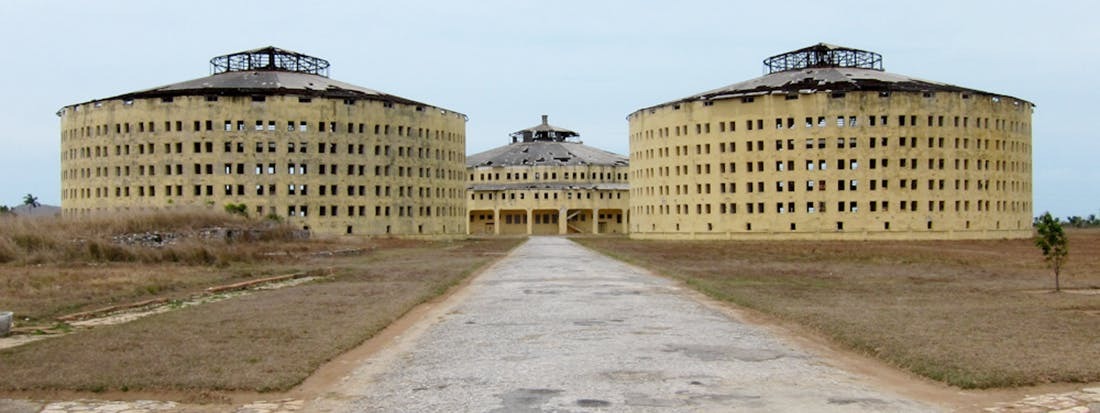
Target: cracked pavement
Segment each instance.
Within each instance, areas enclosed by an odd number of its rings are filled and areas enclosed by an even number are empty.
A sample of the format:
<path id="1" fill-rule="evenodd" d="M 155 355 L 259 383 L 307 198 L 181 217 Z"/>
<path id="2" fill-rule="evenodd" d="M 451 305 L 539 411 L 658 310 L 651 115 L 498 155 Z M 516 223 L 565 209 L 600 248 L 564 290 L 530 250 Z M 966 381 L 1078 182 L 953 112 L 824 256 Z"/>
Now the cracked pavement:
<path id="1" fill-rule="evenodd" d="M 480 275 L 464 291 L 442 304 L 421 328 L 410 330 L 347 377 L 336 388 L 306 403 L 305 411 L 331 412 L 466 411 L 476 412 L 703 411 L 929 412 L 940 409 L 875 387 L 866 379 L 830 366 L 810 354 L 791 347 L 763 328 L 745 324 L 701 303 L 674 282 L 585 249 L 562 237 L 534 237 Z"/>

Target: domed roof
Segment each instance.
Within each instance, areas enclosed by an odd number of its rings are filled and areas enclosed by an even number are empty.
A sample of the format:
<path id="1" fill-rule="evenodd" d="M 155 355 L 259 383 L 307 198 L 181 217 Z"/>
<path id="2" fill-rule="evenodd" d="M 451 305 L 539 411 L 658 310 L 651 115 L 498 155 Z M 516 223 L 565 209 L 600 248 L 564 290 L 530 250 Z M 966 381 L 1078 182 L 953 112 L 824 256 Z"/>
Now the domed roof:
<path id="1" fill-rule="evenodd" d="M 883 68 L 881 54 L 822 43 L 809 47 L 770 57 L 764 60 L 766 75 L 654 106 L 658 107 L 681 102 L 729 99 L 779 93 L 788 94 L 827 92 L 868 91 L 891 92 L 959 92 L 993 96 L 1005 96 L 998 94 L 886 72 Z"/>
<path id="2" fill-rule="evenodd" d="M 329 61 L 292 51 L 268 46 L 264 48 L 249 50 L 216 57 L 210 60 L 212 75 L 204 77 L 124 94 L 100 100 L 125 99 L 204 95 L 227 96 L 250 96 L 295 95 L 316 97 L 375 100 L 414 105 L 432 106 L 405 98 L 328 78 Z"/>
<path id="3" fill-rule="evenodd" d="M 513 142 L 522 141 L 526 142 L 539 141 L 548 141 L 561 142 L 573 138 L 579 137 L 578 133 L 570 130 L 554 126 L 548 123 L 548 115 L 542 115 L 542 119 L 541 124 L 515 132 L 509 135 L 513 138 Z"/>
<path id="4" fill-rule="evenodd" d="M 382 100 L 413 104 L 418 102 L 313 74 L 272 70 L 259 70 L 255 71 L 229 71 L 205 77 L 129 93 L 110 98 L 142 98 L 193 95 L 220 95 L 224 96 L 273 95 L 287 94 L 336 98 L 356 98 Z"/>
<path id="5" fill-rule="evenodd" d="M 579 134 L 570 130 L 549 125 L 547 116 L 543 115 L 541 124 L 531 128 L 521 130 L 511 134 L 513 143 L 479 153 L 467 156 L 467 167 L 504 166 L 532 166 L 555 165 L 565 166 L 586 165 L 609 166 L 627 166 L 629 162 L 627 157 L 586 145 L 577 140 Z"/>

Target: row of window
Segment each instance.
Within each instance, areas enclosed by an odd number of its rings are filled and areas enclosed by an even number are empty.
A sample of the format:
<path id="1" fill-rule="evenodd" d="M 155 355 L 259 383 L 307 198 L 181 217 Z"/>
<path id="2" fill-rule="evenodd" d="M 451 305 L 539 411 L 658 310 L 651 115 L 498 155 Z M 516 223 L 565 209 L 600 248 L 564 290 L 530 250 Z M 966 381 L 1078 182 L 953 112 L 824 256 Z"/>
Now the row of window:
<path id="1" fill-rule="evenodd" d="M 435 209 L 435 215 L 431 206 L 410 206 L 400 205 L 395 207 L 389 206 L 373 206 L 373 216 L 380 217 L 396 216 L 404 217 L 458 216 L 455 208 L 440 207 Z M 286 217 L 308 217 L 310 213 L 310 205 L 289 205 L 286 209 Z M 319 205 L 316 209 L 318 217 L 339 217 L 341 208 L 335 205 Z M 345 215 L 349 217 L 359 217 L 368 216 L 368 206 L 362 205 L 353 206 L 349 205 L 346 209 Z M 264 206 L 256 206 L 258 215 L 264 213 Z"/>
<path id="2" fill-rule="evenodd" d="M 429 148 L 406 146 L 374 145 L 373 155 L 391 157 L 396 153 L 397 157 L 454 161 L 458 159 L 458 152 L 449 150 L 433 149 Z M 106 157 L 110 156 L 109 145 L 88 147 L 71 148 L 63 153 L 67 159 L 77 159 Z M 274 153 L 278 153 L 276 141 L 255 141 L 255 153 Z M 224 153 L 245 153 L 245 143 L 241 141 L 224 141 Z M 287 142 L 287 154 L 295 153 L 306 154 L 310 145 L 305 142 Z M 338 150 L 337 142 L 317 142 L 317 153 L 337 154 Z M 210 141 L 193 142 L 193 153 L 213 153 L 214 143 Z M 154 143 L 134 144 L 134 153 L 139 154 L 156 154 Z M 164 152 L 168 154 L 177 153 L 183 153 L 183 146 L 181 142 L 163 144 Z M 347 154 L 365 155 L 366 144 L 347 144 Z M 115 145 L 114 156 L 131 156 L 131 145 L 127 144 Z"/>
<path id="3" fill-rule="evenodd" d="M 651 196 L 656 195 L 664 196 L 675 195 L 710 194 L 713 185 L 709 183 L 696 183 L 695 188 L 695 193 L 689 192 L 690 185 L 685 184 L 679 185 L 635 188 L 632 192 L 637 195 L 643 194 Z M 993 181 L 997 191 L 1020 191 L 1024 185 L 1016 181 Z M 859 187 L 859 180 L 840 179 L 836 181 L 836 187 L 838 191 L 857 191 Z M 827 180 L 805 180 L 805 192 L 827 191 Z M 797 192 L 796 181 L 775 181 L 775 192 Z M 764 193 L 768 183 L 762 181 L 757 182 L 747 182 L 744 186 L 747 193 Z M 890 180 L 886 179 L 878 180 L 868 180 L 870 191 L 890 189 Z M 904 190 L 917 190 L 918 179 L 912 179 L 900 178 L 898 182 L 897 188 Z M 938 190 L 942 191 L 946 190 L 946 180 L 942 179 L 936 180 L 930 178 L 927 182 L 927 190 L 932 191 Z M 720 194 L 737 193 L 738 184 L 734 182 L 727 183 L 723 182 L 717 185 Z M 971 180 L 963 180 L 955 179 L 953 188 L 957 191 L 969 191 Z M 991 181 L 987 180 L 976 180 L 976 190 L 981 191 L 993 190 L 990 185 Z"/>
<path id="4" fill-rule="evenodd" d="M 532 219 L 535 224 L 558 224 L 561 213 L 553 213 L 531 212 Z M 523 224 L 527 224 L 528 221 L 527 214 L 521 214 L 501 213 L 501 218 L 506 225 Z M 604 221 L 608 221 L 613 220 L 617 223 L 622 224 L 623 214 L 619 213 L 600 213 L 597 220 Z M 493 215 L 483 214 L 471 214 L 470 218 L 470 222 L 493 222 L 494 218 Z M 570 220 L 575 221 L 587 221 L 587 215 L 583 214 L 579 214 Z"/>
<path id="5" fill-rule="evenodd" d="M 640 168 L 632 172 L 635 178 L 646 178 L 676 176 L 687 176 L 692 174 L 690 165 L 674 165 L 651 168 Z M 990 160 L 979 160 L 974 161 L 977 170 L 1016 172 L 1030 172 L 1030 164 L 1025 162 L 1007 161 L 998 160 L 991 164 Z M 828 171 L 828 162 L 823 159 L 813 160 L 808 158 L 805 162 L 804 171 Z M 838 159 L 835 164 L 836 170 L 858 170 L 860 166 L 859 159 Z M 774 161 L 774 172 L 792 172 L 796 171 L 794 160 Z M 765 161 L 748 162 L 744 164 L 747 173 L 770 171 L 765 166 Z M 947 163 L 944 158 L 938 159 L 927 159 L 927 170 L 946 170 Z M 918 158 L 900 158 L 898 163 L 901 169 L 918 170 Z M 718 172 L 722 174 L 737 174 L 737 162 L 718 163 Z M 872 170 L 889 168 L 889 159 L 869 159 L 868 167 Z M 694 175 L 712 175 L 712 164 L 695 164 Z M 954 159 L 954 170 L 970 170 L 971 164 L 970 159 Z"/>
<path id="6" fill-rule="evenodd" d="M 349 134 L 365 134 L 373 130 L 373 135 L 390 135 L 460 142 L 463 138 L 462 134 L 427 128 L 415 128 L 411 126 L 401 125 L 357 123 L 350 122 L 343 124 L 333 121 L 320 121 L 313 123 L 318 132 L 345 132 Z M 157 123 L 152 121 L 147 122 L 125 123 L 115 123 L 112 129 L 108 123 L 64 130 L 62 134 L 63 140 L 101 136 L 137 133 L 157 133 Z M 249 127 L 245 120 L 225 120 L 221 123 L 213 120 L 194 120 L 190 132 L 200 132 L 220 130 L 225 132 L 238 131 L 273 132 L 279 129 L 278 124 L 282 121 L 270 120 L 256 120 L 253 126 Z M 285 132 L 309 132 L 311 123 L 303 120 L 299 121 L 288 120 L 285 124 Z M 164 121 L 162 131 L 167 132 L 185 132 L 185 121 Z"/>
<path id="7" fill-rule="evenodd" d="M 738 206 L 743 205 L 741 212 L 749 214 L 762 214 L 771 212 L 779 214 L 799 213 L 797 207 L 800 202 L 776 202 L 773 209 L 768 209 L 770 204 L 763 202 L 704 204 L 695 204 L 694 210 L 690 204 L 669 204 L 636 206 L 632 208 L 637 215 L 671 215 L 684 216 L 693 214 L 697 215 L 720 214 L 737 214 L 739 210 Z M 1030 211 L 1030 203 L 1021 201 L 1002 201 L 974 200 L 975 210 L 979 212 L 1010 212 Z M 805 201 L 802 211 L 809 214 L 830 212 L 826 201 Z M 861 201 L 837 201 L 835 212 L 846 213 L 855 213 L 860 211 Z M 921 212 L 921 203 L 915 200 L 902 200 L 897 202 L 898 211 L 906 212 Z M 891 201 L 865 201 L 869 212 L 890 212 Z M 948 212 L 948 202 L 943 200 L 928 200 L 925 212 Z M 954 200 L 954 212 L 970 212 L 972 204 L 970 200 Z"/>
<path id="8" fill-rule="evenodd" d="M 559 199 L 559 194 L 564 194 L 563 198 L 568 199 L 593 199 L 592 194 L 593 192 L 597 193 L 597 199 L 622 199 L 623 191 L 615 191 L 611 192 L 605 191 L 532 191 L 532 199 L 540 199 L 547 200 L 552 199 L 556 200 Z M 475 192 L 470 192 L 470 200 L 524 200 L 528 191 L 514 191 L 498 192 L 494 191 L 490 192 L 477 191 Z"/>
<path id="9" fill-rule="evenodd" d="M 424 167 L 413 167 L 385 165 L 374 165 L 373 176 L 380 177 L 394 176 L 454 180 L 460 179 L 464 176 L 457 171 Z M 110 177 L 111 168 L 106 165 L 101 167 L 69 169 L 63 170 L 63 178 L 68 179 L 103 177 Z M 119 166 L 115 165 L 113 176 L 120 177 L 131 176 L 132 171 L 136 176 L 156 176 L 158 168 L 154 165 Z M 276 175 L 278 170 L 277 163 L 256 163 L 254 169 L 250 168 L 254 175 Z M 311 169 L 307 163 L 286 163 L 286 170 L 288 175 L 307 175 Z M 371 168 L 366 165 L 347 164 L 343 173 L 348 176 L 366 176 Z M 225 163 L 222 172 L 227 175 L 245 175 L 247 163 Z M 165 176 L 184 175 L 185 171 L 184 164 L 165 164 L 160 168 Z M 194 175 L 215 175 L 214 164 L 203 164 L 195 163 L 190 169 Z M 339 175 L 342 169 L 336 164 L 319 164 L 317 168 L 318 175 Z"/>
<path id="10" fill-rule="evenodd" d="M 1020 141 L 997 139 L 982 139 L 974 138 L 975 150 L 992 150 L 991 145 L 996 147 L 995 151 L 1029 153 L 1031 145 Z M 681 157 L 691 155 L 691 145 L 676 145 L 671 147 L 653 148 L 634 152 L 633 157 L 637 159 L 647 159 L 662 158 L 674 156 Z M 775 139 L 774 148 L 776 152 L 791 151 L 797 149 L 796 139 Z M 858 149 L 858 137 L 839 137 L 835 139 L 837 149 Z M 807 138 L 804 142 L 804 149 L 827 149 L 829 138 Z M 869 137 L 867 141 L 868 148 L 889 148 L 890 137 Z M 746 141 L 744 147 L 747 152 L 760 152 L 766 150 L 765 140 Z M 897 143 L 899 148 L 918 148 L 919 137 L 899 137 Z M 737 142 L 718 142 L 717 148 L 719 153 L 737 153 Z M 927 142 L 928 148 L 944 148 L 946 139 L 942 137 L 928 137 Z M 971 138 L 954 138 L 954 149 L 970 150 Z M 711 154 L 712 144 L 694 144 L 694 155 L 706 155 Z"/>
<path id="11" fill-rule="evenodd" d="M 835 228 L 838 231 L 844 231 L 844 221 L 836 221 Z M 926 220 L 926 230 L 934 230 L 934 220 Z M 883 230 L 887 231 L 891 230 L 891 221 L 883 221 Z M 797 231 L 797 224 L 792 221 L 789 225 L 789 231 Z M 745 231 L 752 231 L 753 229 L 751 221 L 750 222 L 745 223 Z M 706 223 L 707 231 L 714 231 L 714 223 Z M 965 229 L 971 229 L 971 223 L 968 219 L 965 223 Z M 675 223 L 675 231 L 680 231 L 681 224 Z M 1000 221 L 996 221 L 996 229 L 1001 229 Z M 651 224 L 651 229 L 656 232 L 656 224 Z M 1017 230 L 1022 226 L 1017 221 Z M 635 232 L 637 232 L 639 228 L 635 227 Z"/>
<path id="12" fill-rule="evenodd" d="M 451 188 L 375 185 L 373 192 L 374 197 L 427 198 L 460 198 L 463 190 Z M 278 196 L 278 184 L 258 184 L 254 185 L 234 184 L 222 185 L 224 196 L 243 196 L 250 192 L 258 196 Z M 162 185 L 164 196 L 214 196 L 216 185 L 190 185 L 193 191 L 185 192 L 185 185 Z M 63 199 L 111 198 L 110 187 L 96 187 L 94 188 L 67 188 L 62 191 Z M 317 196 L 367 196 L 368 185 L 345 185 L 346 191 L 341 195 L 338 185 L 317 185 Z M 157 185 L 134 186 L 132 192 L 130 186 L 115 186 L 113 197 L 120 198 L 135 196 L 142 197 L 157 197 Z M 299 196 L 311 196 L 309 184 L 286 184 L 286 195 Z M 253 191 L 245 191 L 249 187 Z"/>
<path id="13" fill-rule="evenodd" d="M 561 172 L 562 180 L 571 180 L 575 181 L 580 180 L 607 181 L 623 181 L 627 179 L 627 173 L 623 172 L 616 173 L 604 172 Z M 498 171 L 494 173 L 485 173 L 469 174 L 469 181 L 500 181 L 502 176 Z M 503 174 L 504 180 L 511 181 L 511 180 L 524 181 L 528 180 L 529 172 L 507 172 Z M 558 180 L 559 172 L 535 172 L 530 175 L 536 180 Z"/>
<path id="14" fill-rule="evenodd" d="M 951 118 L 940 115 L 927 115 L 925 125 L 920 124 L 918 115 L 896 115 L 896 126 L 901 127 L 944 127 L 967 128 L 990 129 L 990 118 L 977 117 L 972 119 L 968 116 L 955 116 Z M 860 116 L 829 116 L 805 117 L 801 127 L 806 128 L 824 128 L 831 125 L 842 128 L 889 126 L 891 117 L 887 115 L 867 115 L 865 123 L 860 123 Z M 665 138 L 675 136 L 688 136 L 692 130 L 688 124 L 646 130 L 635 134 L 631 138 Z M 1016 132 L 1029 132 L 1030 125 L 1024 122 L 1001 119 L 993 119 L 993 130 Z M 774 130 L 798 129 L 798 125 L 794 116 L 784 118 L 774 118 Z M 765 131 L 765 119 L 749 119 L 741 122 L 748 131 Z M 717 133 L 736 132 L 739 123 L 735 120 L 717 122 Z M 701 135 L 713 133 L 711 123 L 695 123 L 694 134 Z"/>

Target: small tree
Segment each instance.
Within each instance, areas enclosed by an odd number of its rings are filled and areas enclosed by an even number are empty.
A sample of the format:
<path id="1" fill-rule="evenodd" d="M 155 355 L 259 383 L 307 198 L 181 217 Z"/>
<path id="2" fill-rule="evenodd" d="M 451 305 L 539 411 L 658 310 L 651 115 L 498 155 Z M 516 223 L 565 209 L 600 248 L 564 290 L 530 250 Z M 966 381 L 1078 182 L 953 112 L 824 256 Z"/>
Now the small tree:
<path id="1" fill-rule="evenodd" d="M 29 206 L 33 208 L 40 206 L 40 204 L 37 197 L 29 193 L 23 197 L 23 204 Z"/>
<path id="2" fill-rule="evenodd" d="M 1060 222 L 1048 212 L 1037 218 L 1036 225 L 1038 235 L 1035 240 L 1036 245 L 1041 249 L 1045 260 L 1049 266 L 1053 269 L 1055 278 L 1055 291 L 1060 292 L 1060 271 L 1068 256 L 1068 246 L 1067 238 Z"/>

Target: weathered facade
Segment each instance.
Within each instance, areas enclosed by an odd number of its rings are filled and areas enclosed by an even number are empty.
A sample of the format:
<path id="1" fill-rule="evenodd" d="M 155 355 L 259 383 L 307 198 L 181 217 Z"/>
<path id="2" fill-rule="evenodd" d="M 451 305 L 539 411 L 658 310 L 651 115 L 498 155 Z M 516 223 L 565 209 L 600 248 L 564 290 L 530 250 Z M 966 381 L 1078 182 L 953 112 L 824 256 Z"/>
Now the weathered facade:
<path id="1" fill-rule="evenodd" d="M 1032 213 L 1031 146 L 1032 104 L 1022 99 L 884 72 L 879 54 L 822 44 L 765 59 L 766 76 L 636 111 L 629 116 L 631 168 L 631 237 L 642 238 L 701 239 L 949 239 L 1018 238 L 1029 236 Z"/>
<path id="2" fill-rule="evenodd" d="M 470 234 L 495 234 L 499 235 L 597 233 L 625 233 L 628 228 L 629 187 L 628 183 L 629 163 L 625 157 L 585 145 L 577 140 L 579 136 L 576 132 L 549 125 L 544 114 L 541 125 L 511 133 L 511 144 L 467 157 L 468 184 L 467 201 Z"/>
<path id="3" fill-rule="evenodd" d="M 58 113 L 61 119 L 62 208 L 65 214 L 162 209 L 183 206 L 208 206 L 220 208 L 228 204 L 243 204 L 253 216 L 278 215 L 295 224 L 323 234 L 465 235 L 465 114 L 329 79 L 328 61 L 271 47 L 212 58 L 212 76 L 64 107 Z"/>

